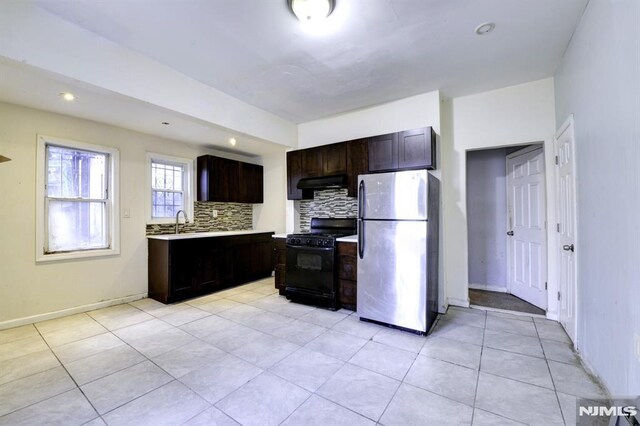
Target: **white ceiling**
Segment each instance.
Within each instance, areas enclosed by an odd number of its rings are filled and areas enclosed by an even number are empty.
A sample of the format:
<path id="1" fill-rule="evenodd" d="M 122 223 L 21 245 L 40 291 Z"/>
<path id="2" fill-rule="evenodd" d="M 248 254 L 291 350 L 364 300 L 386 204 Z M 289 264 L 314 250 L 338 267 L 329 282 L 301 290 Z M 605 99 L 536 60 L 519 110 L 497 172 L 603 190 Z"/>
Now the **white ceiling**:
<path id="1" fill-rule="evenodd" d="M 288 10 L 286 0 L 35 0 L 40 7 L 121 45 L 153 58 L 185 74 L 237 98 L 289 120 L 298 123 L 438 89 L 448 96 L 458 96 L 549 77 L 553 74 L 588 0 L 337 0 L 326 35 L 309 34 Z M 495 22 L 497 28 L 490 34 L 478 37 L 474 32 L 476 25 L 488 21 Z"/>

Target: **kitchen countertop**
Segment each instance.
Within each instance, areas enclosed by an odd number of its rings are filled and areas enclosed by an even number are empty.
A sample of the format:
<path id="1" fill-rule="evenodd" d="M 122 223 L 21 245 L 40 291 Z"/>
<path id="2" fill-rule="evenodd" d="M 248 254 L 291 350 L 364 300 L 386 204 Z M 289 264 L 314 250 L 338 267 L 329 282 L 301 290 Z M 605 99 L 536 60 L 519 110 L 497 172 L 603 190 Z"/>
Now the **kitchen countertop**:
<path id="1" fill-rule="evenodd" d="M 147 235 L 147 239 L 170 240 L 191 239 L 196 238 L 219 237 L 228 236 L 243 235 L 265 233 L 270 233 L 274 231 L 262 230 L 238 230 L 236 231 L 223 231 L 201 232 L 174 234 L 151 235 Z"/>
<path id="2" fill-rule="evenodd" d="M 357 243 L 357 235 L 351 235 L 349 236 L 341 237 L 336 239 L 337 242 L 344 242 Z"/>

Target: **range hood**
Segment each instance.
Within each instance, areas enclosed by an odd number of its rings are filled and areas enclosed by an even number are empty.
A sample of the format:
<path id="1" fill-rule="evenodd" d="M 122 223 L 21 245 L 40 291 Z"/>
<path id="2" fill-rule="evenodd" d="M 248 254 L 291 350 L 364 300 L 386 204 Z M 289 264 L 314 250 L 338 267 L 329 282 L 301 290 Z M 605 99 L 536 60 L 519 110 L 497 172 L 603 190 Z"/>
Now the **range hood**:
<path id="1" fill-rule="evenodd" d="M 334 176 L 320 177 L 306 178 L 300 179 L 297 185 L 297 189 L 308 190 L 314 190 L 334 188 L 343 188 L 347 187 L 347 175 L 336 175 Z"/>

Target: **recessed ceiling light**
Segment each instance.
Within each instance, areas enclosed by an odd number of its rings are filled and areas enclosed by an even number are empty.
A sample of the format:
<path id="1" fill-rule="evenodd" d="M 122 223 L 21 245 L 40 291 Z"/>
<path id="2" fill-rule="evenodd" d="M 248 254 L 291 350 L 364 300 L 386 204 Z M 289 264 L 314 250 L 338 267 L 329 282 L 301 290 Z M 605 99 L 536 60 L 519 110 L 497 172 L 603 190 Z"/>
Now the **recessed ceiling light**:
<path id="1" fill-rule="evenodd" d="M 161 122 L 162 125 L 168 125 L 166 126 L 170 125 L 170 123 L 166 121 Z"/>
<path id="2" fill-rule="evenodd" d="M 332 12 L 335 6 L 335 0 L 288 0 L 289 7 L 299 20 L 303 22 L 308 22 L 322 20 L 328 17 Z"/>
<path id="3" fill-rule="evenodd" d="M 477 28 L 476 26 L 475 33 L 478 35 L 484 35 L 490 33 L 495 27 L 495 23 L 489 22 L 485 22 L 487 23 L 480 24 Z"/>
<path id="4" fill-rule="evenodd" d="M 62 92 L 59 94 L 65 101 L 69 101 L 70 102 L 76 100 L 76 96 L 72 93 L 68 92 Z"/>
<path id="5" fill-rule="evenodd" d="M 230 145 L 235 146 L 237 141 L 236 140 L 236 139 L 232 137 L 232 138 L 229 139 L 229 141 Z"/>

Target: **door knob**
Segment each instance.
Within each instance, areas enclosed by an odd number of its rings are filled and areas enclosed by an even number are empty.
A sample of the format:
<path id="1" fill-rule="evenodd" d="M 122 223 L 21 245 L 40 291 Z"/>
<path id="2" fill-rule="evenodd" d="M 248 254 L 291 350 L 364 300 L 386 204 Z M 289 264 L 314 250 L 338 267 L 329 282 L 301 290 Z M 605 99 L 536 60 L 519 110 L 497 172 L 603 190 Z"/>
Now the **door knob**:
<path id="1" fill-rule="evenodd" d="M 574 252 L 574 245 L 572 244 L 570 245 L 563 245 L 563 250 L 568 251 Z"/>
<path id="2" fill-rule="evenodd" d="M 507 234 L 508 236 L 512 236 L 514 235 L 514 231 L 508 231 Z"/>

